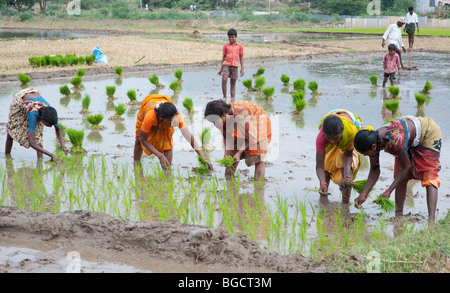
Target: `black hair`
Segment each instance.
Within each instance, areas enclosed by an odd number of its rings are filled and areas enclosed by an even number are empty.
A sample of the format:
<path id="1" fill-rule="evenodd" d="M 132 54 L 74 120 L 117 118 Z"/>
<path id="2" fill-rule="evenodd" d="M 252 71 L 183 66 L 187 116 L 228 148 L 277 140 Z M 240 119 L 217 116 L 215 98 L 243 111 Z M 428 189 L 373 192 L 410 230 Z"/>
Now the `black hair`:
<path id="1" fill-rule="evenodd" d="M 229 29 L 227 34 L 228 36 L 233 35 L 237 37 L 237 31 L 234 29 Z"/>
<path id="2" fill-rule="evenodd" d="M 388 46 L 388 50 L 392 50 L 396 51 L 396 45 L 394 44 L 389 44 Z"/>
<path id="3" fill-rule="evenodd" d="M 222 100 L 216 100 L 209 102 L 206 106 L 205 112 L 204 113 L 204 117 L 211 122 L 215 122 L 213 121 L 218 118 L 216 117 L 221 117 L 225 114 L 228 113 L 231 108 L 231 105 L 226 103 Z"/>
<path id="4" fill-rule="evenodd" d="M 376 164 L 373 167 L 373 169 L 378 169 L 380 165 L 379 164 L 379 154 L 381 147 L 381 139 L 378 133 L 378 131 L 366 130 L 361 130 L 356 133 L 354 140 L 354 146 L 357 151 L 361 153 L 367 152 L 367 151 L 371 150 L 373 144 L 376 144 L 377 148 L 377 153 L 371 156 L 377 158 Z"/>
<path id="5" fill-rule="evenodd" d="M 157 111 L 159 114 L 161 118 L 171 118 L 178 114 L 177 108 L 176 107 L 173 103 L 169 102 L 164 102 L 166 103 L 162 103 Z"/>
<path id="6" fill-rule="evenodd" d="M 57 124 L 58 120 L 57 110 L 52 107 L 43 107 L 38 110 L 39 115 L 41 118 L 43 120 L 48 123 L 48 124 L 53 125 Z"/>
<path id="7" fill-rule="evenodd" d="M 413 11 L 414 8 L 411 6 L 408 8 L 408 11 Z"/>
<path id="8" fill-rule="evenodd" d="M 341 134 L 342 134 L 344 129 L 344 125 L 340 117 L 336 115 L 328 115 L 324 120 L 322 125 L 323 129 L 323 131 L 326 135 Z"/>

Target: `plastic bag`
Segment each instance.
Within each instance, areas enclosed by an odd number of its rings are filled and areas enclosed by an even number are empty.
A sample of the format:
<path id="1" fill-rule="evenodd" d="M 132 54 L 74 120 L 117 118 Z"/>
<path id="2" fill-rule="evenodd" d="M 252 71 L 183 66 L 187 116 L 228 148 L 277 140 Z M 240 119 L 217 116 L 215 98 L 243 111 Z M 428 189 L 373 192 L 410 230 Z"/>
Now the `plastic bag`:
<path id="1" fill-rule="evenodd" d="M 106 55 L 104 55 L 102 51 L 96 46 L 94 49 L 92 54 L 95 55 L 95 63 L 102 63 L 106 64 L 108 63 L 108 59 Z"/>

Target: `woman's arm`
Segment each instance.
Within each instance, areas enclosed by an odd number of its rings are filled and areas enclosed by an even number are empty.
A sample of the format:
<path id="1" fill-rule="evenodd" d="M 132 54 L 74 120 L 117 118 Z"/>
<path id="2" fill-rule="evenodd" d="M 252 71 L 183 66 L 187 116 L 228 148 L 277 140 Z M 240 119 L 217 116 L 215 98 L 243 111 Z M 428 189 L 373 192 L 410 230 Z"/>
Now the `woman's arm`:
<path id="1" fill-rule="evenodd" d="M 160 152 L 147 140 L 149 135 L 149 132 L 145 132 L 141 130 L 140 132 L 139 139 L 143 146 L 156 156 L 157 156 L 160 161 L 160 163 L 162 167 L 168 166 L 171 164 L 170 163 L 163 153 Z"/>
<path id="2" fill-rule="evenodd" d="M 355 204 L 358 206 L 365 202 L 369 193 L 378 180 L 379 179 L 380 171 L 380 167 L 379 167 L 375 169 L 372 167 L 377 163 L 378 159 L 377 157 L 370 157 L 370 170 L 368 176 L 367 181 L 362 193 L 355 200 Z"/>
<path id="3" fill-rule="evenodd" d="M 188 127 L 181 127 L 180 130 L 185 139 L 189 142 L 192 147 L 196 152 L 197 154 L 203 158 L 204 158 L 207 163 L 209 168 L 212 170 L 213 168 L 212 164 L 208 162 L 204 156 L 201 149 L 197 143 L 194 137 L 190 131 Z"/>
<path id="4" fill-rule="evenodd" d="M 41 157 L 42 155 L 39 156 L 39 153 L 41 153 L 45 154 L 50 157 L 50 158 L 55 159 L 55 155 L 50 152 L 46 150 L 37 143 L 36 140 L 35 132 L 29 131 L 28 132 L 28 140 L 30 147 L 34 149 L 38 152 L 38 157 Z"/>
<path id="5" fill-rule="evenodd" d="M 60 127 L 55 125 L 55 130 L 56 136 L 57 136 L 60 143 L 61 148 L 66 155 L 68 154 L 68 151 L 66 147 L 65 146 L 63 137 L 61 128 Z"/>
<path id="6" fill-rule="evenodd" d="M 394 180 L 388 189 L 384 192 L 382 196 L 386 197 L 390 197 L 390 194 L 395 190 L 399 183 L 403 181 L 406 177 L 407 176 L 410 169 L 410 160 L 408 154 L 405 154 L 401 160 L 400 159 L 400 164 L 401 166 Z"/>
<path id="7" fill-rule="evenodd" d="M 318 178 L 320 182 L 319 193 L 327 194 L 328 192 L 328 184 L 326 181 L 326 176 L 324 168 L 325 154 L 325 152 L 320 151 L 316 151 L 316 173 Z"/>

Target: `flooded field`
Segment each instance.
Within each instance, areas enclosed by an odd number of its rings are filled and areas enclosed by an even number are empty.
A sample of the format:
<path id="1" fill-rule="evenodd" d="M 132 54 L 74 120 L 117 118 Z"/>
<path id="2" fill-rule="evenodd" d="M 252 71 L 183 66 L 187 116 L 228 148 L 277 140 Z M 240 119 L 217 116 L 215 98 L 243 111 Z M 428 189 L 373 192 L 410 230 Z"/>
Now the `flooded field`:
<path id="1" fill-rule="evenodd" d="M 269 114 L 274 132 L 266 166 L 266 178 L 264 186 L 253 187 L 253 169 L 240 162 L 237 181 L 229 182 L 224 181 L 224 169 L 214 162 L 224 156 L 219 131 L 203 118 L 203 111 L 209 101 L 221 98 L 220 78 L 215 70 L 194 73 L 183 67 L 182 88 L 176 95 L 168 86 L 176 79 L 173 74 L 159 74 L 155 72 L 142 73 L 118 79 L 112 71 L 110 75 L 83 77 L 83 88 L 77 97 L 67 98 L 60 93 L 59 88 L 64 85 L 70 86 L 70 78 L 30 82 L 29 86 L 39 89 L 46 100 L 57 109 L 61 124 L 69 128 L 85 130 L 84 148 L 87 152 L 81 162 L 70 163 L 69 168 L 53 167 L 47 162 L 43 164 L 43 175 L 36 175 L 36 151 L 15 144 L 12 151 L 13 163 L 7 165 L 2 148 L 0 167 L 2 181 L 0 203 L 28 209 L 56 212 L 78 209 L 101 211 L 120 219 L 147 220 L 161 220 L 174 219 L 181 222 L 226 228 L 233 233 L 242 233 L 263 246 L 283 254 L 298 252 L 312 256 L 316 253 L 314 242 L 321 244 L 324 233 L 334 234 L 341 218 L 350 219 L 355 227 L 360 221 L 373 239 L 373 230 L 381 231 L 390 238 L 400 233 L 424 228 L 427 220 L 427 209 L 425 191 L 417 181 L 410 185 L 404 211 L 406 217 L 392 220 L 393 214 L 383 214 L 379 207 L 369 199 L 363 206 L 363 213 L 352 205 L 341 205 L 339 187 L 333 184 L 329 185 L 331 194 L 326 198 L 313 191 L 318 189 L 319 182 L 315 173 L 315 142 L 320 120 L 330 110 L 343 108 L 350 110 L 361 117 L 365 126 L 381 127 L 390 114 L 383 106 L 383 100 L 390 96 L 386 88 L 372 86 L 368 76 L 375 74 L 381 86 L 383 72 L 380 54 L 371 53 L 364 55 L 348 55 L 336 57 L 316 57 L 308 61 L 293 61 L 288 64 L 265 66 L 263 60 L 259 66 L 264 68 L 265 86 L 275 87 L 275 93 L 270 101 L 256 93 L 247 91 L 241 81 L 252 77 L 258 67 L 246 67 L 244 77 L 239 78 L 237 85 L 237 100 L 249 100 L 261 104 Z M 196 155 L 176 128 L 174 138 L 173 178 L 167 178 L 158 170 L 159 160 L 153 156 L 143 156 L 144 180 L 135 175 L 132 161 L 137 107 L 128 106 L 122 121 L 117 122 L 107 119 L 114 114 L 114 106 L 128 102 L 127 90 L 135 90 L 139 101 L 152 92 L 171 96 L 197 139 L 204 128 L 211 128 L 213 150 L 209 155 L 215 168 L 211 176 L 198 177 L 193 170 L 198 166 Z M 442 147 L 440 178 L 443 182 L 439 192 L 437 220 L 449 213 L 450 177 L 447 139 L 450 135 L 450 120 L 445 116 L 450 94 L 450 54 L 416 53 L 412 55 L 404 54 L 404 65 L 418 70 L 405 70 L 398 80 L 400 91 L 400 115 L 424 115 L 432 117 L 441 128 L 444 139 Z M 306 107 L 301 115 L 295 115 L 289 88 L 284 87 L 280 79 L 282 74 L 289 76 L 291 81 L 301 78 L 318 83 L 321 95 L 313 96 L 307 87 L 305 93 Z M 19 81 L 2 84 L 0 88 L 0 103 L 6 106 L 0 109 L 0 146 L 4 147 L 8 107 L 14 93 L 22 89 Z M 373 191 L 379 194 L 392 183 L 394 161 L 392 156 L 382 153 L 380 158 L 381 176 Z M 102 131 L 90 131 L 84 115 L 80 115 L 82 99 L 86 94 L 92 99 L 89 108 L 92 114 L 104 114 Z M 431 101 L 419 112 L 414 95 L 420 91 L 428 79 L 432 84 Z M 44 133 L 44 147 L 54 152 L 57 140 L 52 129 L 45 128 Z M 157 91 L 147 78 L 156 73 L 165 88 Z M 189 116 L 182 103 L 185 98 L 193 98 L 195 113 Z M 367 179 L 369 161 L 363 157 L 363 165 L 356 180 Z M 107 102 L 106 86 L 116 86 L 115 100 Z M 340 243 L 347 236 L 337 235 Z M 8 174 L 7 167 L 15 171 Z M 351 202 L 357 196 L 353 192 Z"/>

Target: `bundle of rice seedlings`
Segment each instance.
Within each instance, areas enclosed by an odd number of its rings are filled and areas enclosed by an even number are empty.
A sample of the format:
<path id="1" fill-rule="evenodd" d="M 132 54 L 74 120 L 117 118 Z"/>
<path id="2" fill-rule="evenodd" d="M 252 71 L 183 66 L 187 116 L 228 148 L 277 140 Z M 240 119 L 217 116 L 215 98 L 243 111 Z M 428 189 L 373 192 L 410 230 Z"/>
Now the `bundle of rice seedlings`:
<path id="1" fill-rule="evenodd" d="M 433 87 L 431 83 L 427 80 L 424 86 L 424 88 L 419 92 L 423 94 L 428 94 Z"/>
<path id="2" fill-rule="evenodd" d="M 108 98 L 114 98 L 115 90 L 116 92 L 116 87 L 114 86 L 106 86 L 106 91 Z"/>
<path id="3" fill-rule="evenodd" d="M 172 82 L 169 86 L 171 90 L 175 93 L 179 92 L 180 90 L 180 86 L 178 81 L 173 81 L 175 82 Z"/>
<path id="4" fill-rule="evenodd" d="M 183 106 L 185 107 L 189 114 L 192 114 L 194 112 L 193 105 L 193 100 L 190 98 L 185 98 L 183 102 Z"/>
<path id="5" fill-rule="evenodd" d="M 372 75 L 369 77 L 371 82 L 372 86 L 377 86 L 377 77 L 376 75 Z"/>
<path id="6" fill-rule="evenodd" d="M 293 101 L 294 105 L 296 102 L 296 101 L 300 100 L 304 100 L 304 92 L 302 91 L 298 92 L 295 92 L 291 93 L 291 94 Z"/>
<path id="7" fill-rule="evenodd" d="M 91 100 L 89 95 L 86 94 L 82 101 L 82 112 L 81 110 L 80 114 L 86 114 L 90 112 L 88 109 L 90 105 Z"/>
<path id="8" fill-rule="evenodd" d="M 416 96 L 415 97 L 418 107 L 423 107 L 423 106 L 427 100 L 427 96 L 423 94 L 418 93 L 414 95 Z"/>
<path id="9" fill-rule="evenodd" d="M 83 65 L 85 62 L 85 58 L 81 56 L 79 56 L 78 59 L 78 64 Z"/>
<path id="10" fill-rule="evenodd" d="M 394 211 L 396 210 L 396 206 L 394 201 L 393 201 L 388 198 L 383 197 L 380 195 L 379 194 L 373 202 L 376 204 L 378 204 L 383 211 L 388 212 Z"/>
<path id="11" fill-rule="evenodd" d="M 318 90 L 318 83 L 316 81 L 312 81 L 308 83 L 308 87 L 312 92 L 312 94 L 320 94 L 320 92 Z"/>
<path id="12" fill-rule="evenodd" d="M 117 66 L 114 70 L 115 75 L 116 74 L 120 77 L 124 76 L 123 75 L 123 70 L 121 66 Z"/>
<path id="13" fill-rule="evenodd" d="M 159 83 L 159 79 L 157 75 L 155 74 L 153 74 L 150 78 L 149 76 L 149 81 L 153 84 L 158 88 L 163 88 L 164 86 L 164 85 Z"/>
<path id="14" fill-rule="evenodd" d="M 176 70 L 174 73 L 175 78 L 176 77 L 179 82 L 183 81 L 182 80 L 182 76 L 183 74 L 182 70 L 178 69 L 180 70 Z"/>
<path id="15" fill-rule="evenodd" d="M 134 104 L 138 103 L 136 96 L 136 91 L 134 90 L 128 90 L 127 93 L 127 97 L 129 98 L 130 102 L 130 104 Z"/>
<path id="16" fill-rule="evenodd" d="M 282 84 L 286 86 L 290 84 L 289 83 L 290 79 L 287 75 L 283 74 L 281 76 L 281 82 L 284 83 Z"/>
<path id="17" fill-rule="evenodd" d="M 81 89 L 82 78 L 78 76 L 74 77 L 73 77 L 70 82 L 74 87 L 74 88 L 78 90 L 79 89 Z"/>
<path id="18" fill-rule="evenodd" d="M 99 129 L 104 127 L 100 125 L 104 117 L 102 114 L 96 114 L 94 115 L 90 115 L 86 117 L 86 119 L 91 125 L 90 129 Z"/>
<path id="19" fill-rule="evenodd" d="M 259 76 L 263 74 L 264 74 L 265 70 L 266 69 L 261 67 L 259 68 L 258 68 L 256 72 L 253 76 Z"/>
<path id="20" fill-rule="evenodd" d="M 195 170 L 196 173 L 200 175 L 205 175 L 209 174 L 211 170 L 210 170 L 208 165 L 204 158 L 198 155 L 197 158 L 200 165 L 200 167 L 197 167 Z"/>
<path id="21" fill-rule="evenodd" d="M 71 94 L 71 92 L 68 86 L 66 85 L 62 86 L 60 88 L 60 93 L 66 96 L 70 96 Z"/>
<path id="22" fill-rule="evenodd" d="M 245 79 L 247 80 L 243 80 L 243 85 L 249 90 L 247 91 L 251 91 L 253 90 L 252 83 L 253 82 L 252 79 Z"/>
<path id="23" fill-rule="evenodd" d="M 385 108 L 389 110 L 393 115 L 398 111 L 399 105 L 399 101 L 394 99 L 386 101 L 383 104 Z"/>
<path id="24" fill-rule="evenodd" d="M 58 124 L 61 130 L 62 136 L 64 141 L 67 141 L 66 135 L 67 131 L 67 127 L 61 123 L 59 121 Z"/>
<path id="25" fill-rule="evenodd" d="M 305 108 L 306 107 L 306 103 L 304 99 L 299 99 L 294 102 L 295 110 L 297 113 L 301 113 Z"/>
<path id="26" fill-rule="evenodd" d="M 273 87 L 267 87 L 263 89 L 262 92 L 265 97 L 265 98 L 269 99 L 272 98 L 273 95 L 275 91 L 275 88 Z"/>
<path id="27" fill-rule="evenodd" d="M 212 150 L 213 148 L 211 144 L 210 145 L 211 137 L 211 130 L 210 128 L 206 128 L 204 129 L 203 129 L 200 135 L 200 140 L 202 148 L 202 151 L 207 152 L 213 151 Z"/>
<path id="28" fill-rule="evenodd" d="M 95 55 L 90 55 L 85 57 L 85 61 L 87 65 L 92 65 L 95 61 Z"/>
<path id="29" fill-rule="evenodd" d="M 259 77 L 255 79 L 255 84 L 254 89 L 258 91 L 260 91 L 265 84 L 266 81 L 264 77 Z"/>
<path id="30" fill-rule="evenodd" d="M 25 86 L 32 80 L 28 75 L 21 73 L 19 73 L 18 76 L 19 81 L 21 82 L 21 86 Z"/>
<path id="31" fill-rule="evenodd" d="M 367 182 L 367 180 L 357 180 L 359 181 L 354 181 L 350 182 L 351 187 L 359 194 L 361 194 L 362 193 Z"/>
<path id="32" fill-rule="evenodd" d="M 115 113 L 115 114 L 108 119 L 112 120 L 123 120 L 123 118 L 121 116 L 126 112 L 126 108 L 124 104 L 120 104 L 114 107 Z"/>
<path id="33" fill-rule="evenodd" d="M 85 75 L 85 70 L 81 68 L 77 70 L 77 76 L 81 78 Z"/>
<path id="34" fill-rule="evenodd" d="M 234 162 L 234 161 L 233 157 L 229 156 L 227 156 L 222 159 L 216 161 L 220 164 L 220 165 L 225 167 L 229 167 L 233 166 Z"/>
<path id="35" fill-rule="evenodd" d="M 399 87 L 396 87 L 392 85 L 391 84 L 388 88 L 388 90 L 395 99 L 399 94 Z"/>
<path id="36" fill-rule="evenodd" d="M 305 88 L 306 82 L 304 81 L 305 80 L 300 78 L 300 79 L 295 80 L 293 83 L 293 91 L 296 92 L 305 91 Z"/>
<path id="37" fill-rule="evenodd" d="M 67 130 L 67 134 L 72 145 L 71 151 L 75 154 L 84 153 L 85 151 L 82 146 L 84 138 L 84 130 L 77 130 L 70 128 Z"/>

